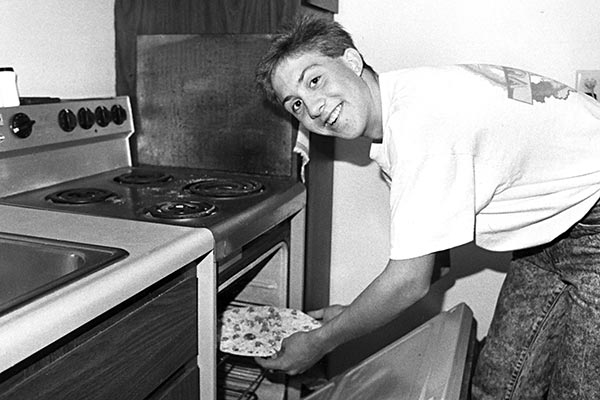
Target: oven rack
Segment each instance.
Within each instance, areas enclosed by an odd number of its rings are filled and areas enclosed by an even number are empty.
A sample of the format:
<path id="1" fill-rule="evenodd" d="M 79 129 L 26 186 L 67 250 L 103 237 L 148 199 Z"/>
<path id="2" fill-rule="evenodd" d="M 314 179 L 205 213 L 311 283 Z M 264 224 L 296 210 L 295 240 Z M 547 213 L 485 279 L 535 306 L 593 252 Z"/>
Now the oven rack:
<path id="1" fill-rule="evenodd" d="M 256 392 L 266 375 L 266 371 L 259 366 L 252 358 L 223 353 L 219 351 L 219 360 L 217 364 L 218 388 L 217 400 L 259 400 L 258 396 Z M 245 301 L 234 300 L 228 303 L 226 308 L 241 307 L 256 305 L 258 304 Z"/>
<path id="2" fill-rule="evenodd" d="M 218 373 L 218 400 L 259 400 L 256 392 L 265 377 L 265 371 L 250 358 L 225 354 L 221 354 L 217 367 Z"/>

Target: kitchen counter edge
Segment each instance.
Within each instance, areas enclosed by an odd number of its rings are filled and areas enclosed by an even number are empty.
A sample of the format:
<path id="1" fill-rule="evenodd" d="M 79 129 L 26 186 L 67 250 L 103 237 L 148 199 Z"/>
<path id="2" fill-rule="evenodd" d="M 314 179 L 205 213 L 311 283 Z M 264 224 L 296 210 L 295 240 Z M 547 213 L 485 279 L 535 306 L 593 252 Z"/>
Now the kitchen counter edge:
<path id="1" fill-rule="evenodd" d="M 0 372 L 4 371 L 38 351 L 182 267 L 205 256 L 213 249 L 214 238 L 208 229 L 182 227 L 169 225 L 40 210 L 0 205 L 0 232 L 120 248 L 130 253 L 127 257 L 114 264 L 83 277 L 18 308 L 11 312 L 0 316 Z"/>

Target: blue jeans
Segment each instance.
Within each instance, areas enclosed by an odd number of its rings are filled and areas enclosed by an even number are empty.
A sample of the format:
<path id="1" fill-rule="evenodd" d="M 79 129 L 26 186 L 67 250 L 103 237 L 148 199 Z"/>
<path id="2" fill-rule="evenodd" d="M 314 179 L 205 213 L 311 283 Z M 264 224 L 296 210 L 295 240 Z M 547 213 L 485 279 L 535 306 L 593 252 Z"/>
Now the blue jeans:
<path id="1" fill-rule="evenodd" d="M 473 400 L 502 399 L 524 400 L 531 399 L 559 399 L 600 400 L 600 205 L 597 204 L 581 221 L 552 243 L 534 248 L 515 252 L 499 296 L 491 326 L 478 359 L 472 386 L 472 396 Z"/>

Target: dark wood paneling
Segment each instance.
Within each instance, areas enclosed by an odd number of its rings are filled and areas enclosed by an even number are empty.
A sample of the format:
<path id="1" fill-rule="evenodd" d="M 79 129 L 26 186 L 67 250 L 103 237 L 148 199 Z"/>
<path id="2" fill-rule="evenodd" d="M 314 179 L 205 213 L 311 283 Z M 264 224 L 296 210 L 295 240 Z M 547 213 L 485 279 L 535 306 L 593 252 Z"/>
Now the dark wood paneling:
<path id="1" fill-rule="evenodd" d="M 116 0 L 115 9 L 117 94 L 135 97 L 136 67 L 136 35 L 156 34 L 251 33 L 271 33 L 276 31 L 281 25 L 301 11 L 300 0 L 168 0 Z"/>
<path id="2" fill-rule="evenodd" d="M 199 393 L 199 370 L 195 363 L 189 363 L 177 373 L 158 390 L 150 396 L 147 400 L 194 400 L 198 399 Z"/>

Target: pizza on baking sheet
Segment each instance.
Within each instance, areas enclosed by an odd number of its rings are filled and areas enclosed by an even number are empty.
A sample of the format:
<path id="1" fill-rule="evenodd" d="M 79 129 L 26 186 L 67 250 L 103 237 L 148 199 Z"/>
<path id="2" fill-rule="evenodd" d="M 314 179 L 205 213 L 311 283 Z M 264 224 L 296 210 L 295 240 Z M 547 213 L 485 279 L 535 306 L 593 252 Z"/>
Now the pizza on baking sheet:
<path id="1" fill-rule="evenodd" d="M 220 350 L 231 354 L 247 356 L 264 357 L 271 356 L 280 350 L 283 339 L 297 332 L 313 330 L 321 326 L 320 322 L 299 310 L 269 306 L 248 306 L 246 307 L 233 307 L 226 310 L 220 319 Z"/>

